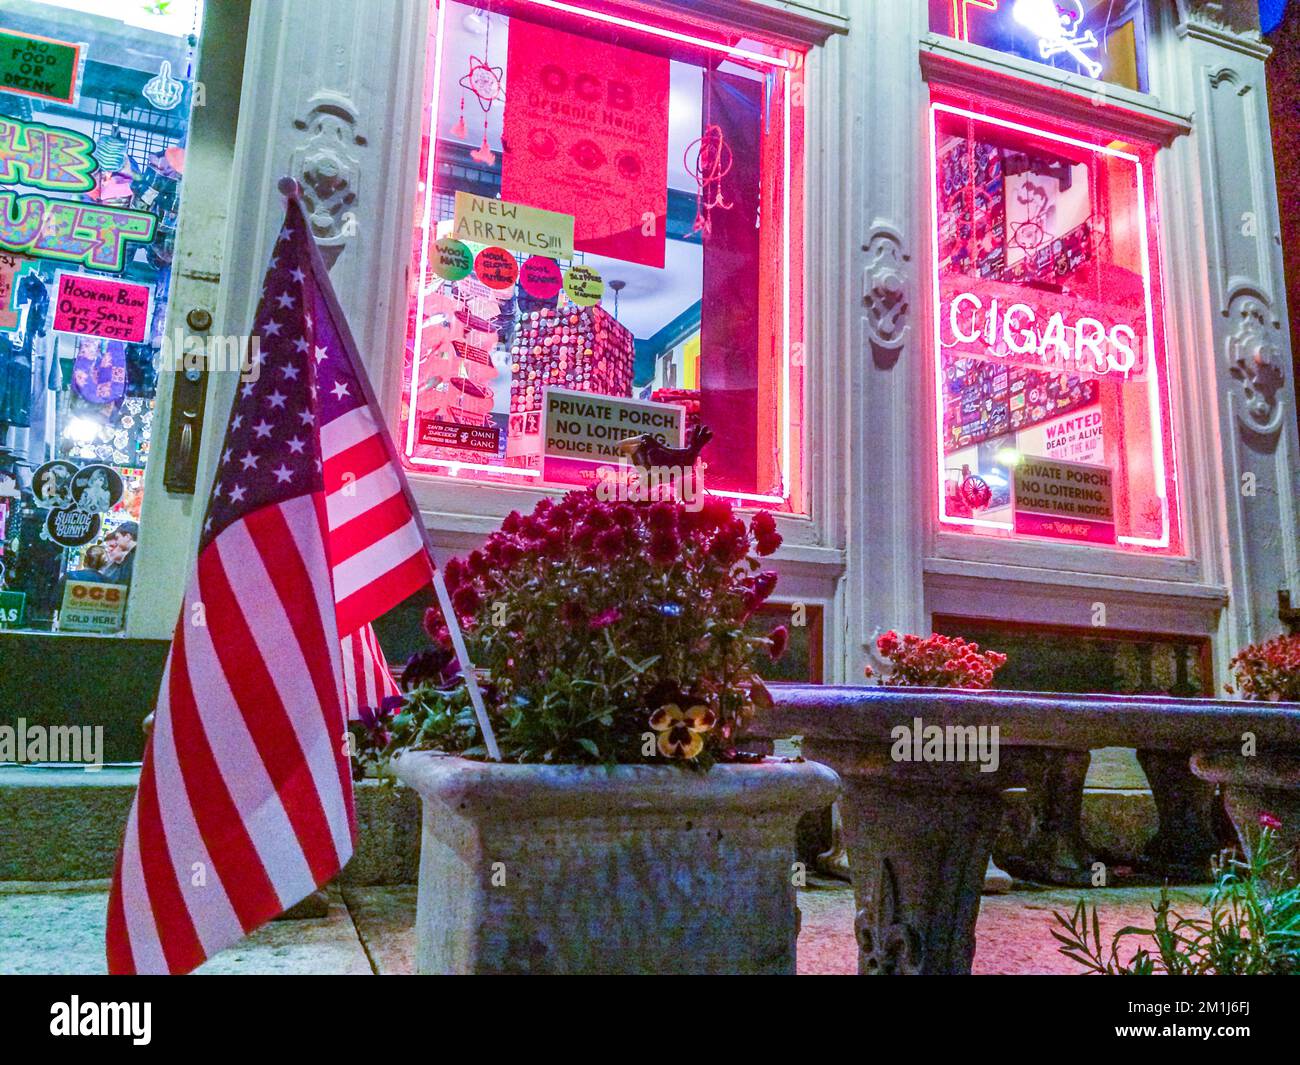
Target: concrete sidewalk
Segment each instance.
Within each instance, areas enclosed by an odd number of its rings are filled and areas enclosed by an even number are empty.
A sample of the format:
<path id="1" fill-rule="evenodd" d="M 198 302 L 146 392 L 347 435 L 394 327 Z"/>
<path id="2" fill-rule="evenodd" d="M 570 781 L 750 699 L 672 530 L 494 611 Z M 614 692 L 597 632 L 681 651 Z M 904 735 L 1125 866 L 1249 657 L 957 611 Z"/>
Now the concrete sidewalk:
<path id="1" fill-rule="evenodd" d="M 414 972 L 414 926 L 416 888 L 412 886 L 331 888 L 331 909 L 325 918 L 271 922 L 242 943 L 217 955 L 197 971 L 209 974 L 406 974 Z M 56 885 L 0 883 L 0 974 L 92 974 L 104 972 L 103 948 L 107 885 L 101 882 Z M 983 898 L 977 933 L 976 974 L 1074 974 L 1080 967 L 1060 955 L 1050 934 L 1052 910 L 1071 911 L 1082 893 L 1100 908 L 1103 937 L 1126 924 L 1149 925 L 1156 887 L 1132 887 L 1081 892 L 1071 889 L 1029 889 Z M 816 879 L 798 895 L 802 917 L 798 964 L 800 975 L 855 973 L 856 947 L 852 933 L 854 908 L 851 888 L 838 881 Z M 1175 905 L 1185 913 L 1197 910 L 1206 888 L 1175 889 Z"/>

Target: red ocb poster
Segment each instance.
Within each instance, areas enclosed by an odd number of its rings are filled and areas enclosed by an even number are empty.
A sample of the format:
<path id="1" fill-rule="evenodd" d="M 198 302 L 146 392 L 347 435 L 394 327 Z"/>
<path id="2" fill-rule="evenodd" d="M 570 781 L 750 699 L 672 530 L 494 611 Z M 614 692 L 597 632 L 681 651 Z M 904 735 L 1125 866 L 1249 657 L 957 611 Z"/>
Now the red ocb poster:
<path id="1" fill-rule="evenodd" d="M 575 249 L 659 268 L 664 267 L 668 136 L 669 60 L 512 18 L 509 30 L 505 113 L 502 198 L 571 215 L 575 217 Z"/>

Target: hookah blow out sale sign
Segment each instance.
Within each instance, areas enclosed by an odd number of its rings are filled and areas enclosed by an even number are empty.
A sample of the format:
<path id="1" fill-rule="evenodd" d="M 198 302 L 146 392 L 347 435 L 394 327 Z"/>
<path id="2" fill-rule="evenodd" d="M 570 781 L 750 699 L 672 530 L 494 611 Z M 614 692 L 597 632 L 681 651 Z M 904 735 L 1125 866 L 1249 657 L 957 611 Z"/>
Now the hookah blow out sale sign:
<path id="1" fill-rule="evenodd" d="M 511 148 L 502 160 L 502 193 L 503 199 L 573 216 L 575 249 L 660 268 L 664 267 L 667 190 L 669 59 L 547 28 L 516 18 L 510 22 L 504 138 Z"/>

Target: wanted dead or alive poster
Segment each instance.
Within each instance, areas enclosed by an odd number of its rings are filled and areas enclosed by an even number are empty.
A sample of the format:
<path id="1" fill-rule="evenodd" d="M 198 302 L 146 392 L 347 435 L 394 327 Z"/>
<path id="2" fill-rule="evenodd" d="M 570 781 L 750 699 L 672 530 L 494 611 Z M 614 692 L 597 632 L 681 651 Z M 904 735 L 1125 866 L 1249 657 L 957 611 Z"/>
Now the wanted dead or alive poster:
<path id="1" fill-rule="evenodd" d="M 508 149 L 502 160 L 502 197 L 575 217 L 574 247 L 578 250 L 662 269 L 665 261 L 670 60 L 515 19 L 510 22 L 504 136 Z"/>

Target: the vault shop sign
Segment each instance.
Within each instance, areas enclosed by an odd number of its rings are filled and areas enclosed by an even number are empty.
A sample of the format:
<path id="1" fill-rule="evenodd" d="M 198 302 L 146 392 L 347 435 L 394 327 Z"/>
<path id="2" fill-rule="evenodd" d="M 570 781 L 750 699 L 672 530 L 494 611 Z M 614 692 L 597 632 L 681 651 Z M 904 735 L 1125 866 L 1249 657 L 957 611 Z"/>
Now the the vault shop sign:
<path id="1" fill-rule="evenodd" d="M 97 163 L 93 156 L 94 140 L 73 131 L 0 116 L 0 250 L 118 273 L 125 267 L 129 245 L 152 242 L 157 220 L 151 213 L 47 196 L 43 193 L 82 194 L 95 188 Z M 38 189 L 37 193 L 19 193 L 13 185 Z"/>

